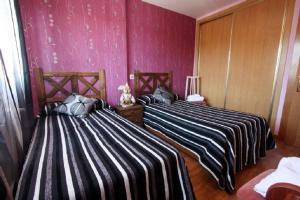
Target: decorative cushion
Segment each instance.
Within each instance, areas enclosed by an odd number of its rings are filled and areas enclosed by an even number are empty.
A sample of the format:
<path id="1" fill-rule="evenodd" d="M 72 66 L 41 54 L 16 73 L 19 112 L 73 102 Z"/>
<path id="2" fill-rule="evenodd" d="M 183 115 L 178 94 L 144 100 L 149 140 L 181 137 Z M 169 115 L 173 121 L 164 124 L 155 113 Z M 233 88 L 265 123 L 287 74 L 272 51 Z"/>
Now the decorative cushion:
<path id="1" fill-rule="evenodd" d="M 53 109 L 54 111 L 65 114 L 78 117 L 86 117 L 86 116 L 90 111 L 97 100 L 92 98 L 88 98 L 74 93 L 68 97 L 59 105 Z"/>
<path id="2" fill-rule="evenodd" d="M 143 95 L 137 98 L 136 97 L 136 102 L 143 105 L 148 105 L 154 103 L 159 103 L 159 101 L 151 94 L 146 94 L 148 95 Z M 174 101 L 181 100 L 182 100 L 180 96 L 178 94 L 174 94 Z"/>
<path id="3" fill-rule="evenodd" d="M 136 99 L 137 103 L 144 105 L 148 105 L 153 103 L 157 103 L 158 102 L 154 97 L 152 94 L 146 94 L 148 95 L 143 95 L 139 97 Z"/>
<path id="4" fill-rule="evenodd" d="M 54 109 L 63 103 L 61 102 L 55 102 L 53 103 L 49 103 L 45 104 L 44 108 L 41 111 L 39 115 L 37 115 L 38 118 L 42 116 L 53 115 L 61 114 L 59 112 Z M 93 110 L 108 109 L 112 109 L 112 108 L 105 100 L 101 99 L 97 99 L 93 106 Z"/>
<path id="5" fill-rule="evenodd" d="M 168 105 L 172 105 L 171 104 L 174 100 L 174 95 L 166 90 L 166 89 L 162 87 L 158 87 L 154 92 L 153 96 L 160 102 L 158 103 L 163 103 Z"/>

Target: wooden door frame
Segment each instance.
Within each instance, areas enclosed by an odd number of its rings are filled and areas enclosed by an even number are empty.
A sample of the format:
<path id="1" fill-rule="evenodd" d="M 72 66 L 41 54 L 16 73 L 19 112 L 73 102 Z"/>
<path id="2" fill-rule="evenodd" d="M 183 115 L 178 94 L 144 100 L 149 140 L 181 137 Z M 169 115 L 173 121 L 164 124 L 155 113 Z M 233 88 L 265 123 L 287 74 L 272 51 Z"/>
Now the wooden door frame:
<path id="1" fill-rule="evenodd" d="M 298 17 L 298 22 L 297 29 L 295 37 L 295 41 L 293 47 L 292 59 L 290 64 L 291 66 L 287 71 L 287 81 L 286 90 L 281 120 L 279 130 L 279 139 L 283 140 L 285 143 L 293 145 L 300 145 L 299 140 L 297 144 L 297 137 L 296 132 L 287 129 L 291 128 L 289 125 L 290 120 L 297 120 L 300 118 L 291 118 L 290 113 L 291 112 L 295 111 L 296 110 L 291 108 L 293 103 L 295 100 L 295 91 L 296 93 L 298 86 L 299 88 L 299 83 L 298 83 L 300 76 L 300 54 L 299 47 L 300 45 L 298 39 L 299 41 L 300 35 L 300 24 L 299 22 L 300 18 L 300 14 Z M 299 107 L 298 101 L 297 103 L 297 108 Z"/>

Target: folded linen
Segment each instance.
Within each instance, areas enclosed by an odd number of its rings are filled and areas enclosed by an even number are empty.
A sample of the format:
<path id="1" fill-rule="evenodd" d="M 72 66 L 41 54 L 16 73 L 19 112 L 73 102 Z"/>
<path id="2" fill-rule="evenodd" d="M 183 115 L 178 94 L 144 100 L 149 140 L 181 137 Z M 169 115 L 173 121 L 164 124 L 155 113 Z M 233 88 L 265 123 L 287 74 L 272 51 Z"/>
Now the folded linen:
<path id="1" fill-rule="evenodd" d="M 296 185 L 300 187 L 300 158 L 296 157 L 289 157 L 285 158 L 282 158 L 279 163 L 277 169 L 272 173 L 267 176 L 263 179 L 257 184 L 255 185 L 254 190 L 258 193 L 265 197 L 268 190 L 271 186 L 277 183 L 288 183 Z"/>
<path id="2" fill-rule="evenodd" d="M 198 94 L 193 94 L 195 95 L 190 95 L 187 97 L 187 101 L 193 102 L 198 101 L 203 101 L 204 99 L 204 97 Z"/>

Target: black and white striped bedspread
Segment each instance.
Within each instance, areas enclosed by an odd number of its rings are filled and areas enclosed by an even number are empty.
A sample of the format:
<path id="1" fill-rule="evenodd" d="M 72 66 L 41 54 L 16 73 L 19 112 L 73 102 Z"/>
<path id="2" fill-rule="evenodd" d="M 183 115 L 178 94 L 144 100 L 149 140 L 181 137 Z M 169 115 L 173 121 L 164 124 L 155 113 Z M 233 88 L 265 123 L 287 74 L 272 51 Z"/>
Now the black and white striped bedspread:
<path id="1" fill-rule="evenodd" d="M 144 116 L 145 125 L 161 132 L 174 141 L 198 155 L 200 164 L 216 179 L 220 187 L 228 192 L 234 191 L 235 186 L 235 172 L 241 170 L 247 165 L 256 163 L 258 158 L 266 155 L 266 150 L 275 147 L 275 142 L 265 119 L 255 115 L 205 106 L 194 104 L 185 101 L 177 100 L 170 106 L 159 104 L 153 104 L 145 105 Z"/>
<path id="2" fill-rule="evenodd" d="M 154 136 L 107 109 L 103 109 L 92 113 L 88 117 L 83 119 L 62 115 L 50 115 L 41 117 L 38 121 L 29 151 L 17 189 L 16 199 L 135 199 L 194 199 L 193 194 L 187 172 L 183 161 L 177 150 Z"/>

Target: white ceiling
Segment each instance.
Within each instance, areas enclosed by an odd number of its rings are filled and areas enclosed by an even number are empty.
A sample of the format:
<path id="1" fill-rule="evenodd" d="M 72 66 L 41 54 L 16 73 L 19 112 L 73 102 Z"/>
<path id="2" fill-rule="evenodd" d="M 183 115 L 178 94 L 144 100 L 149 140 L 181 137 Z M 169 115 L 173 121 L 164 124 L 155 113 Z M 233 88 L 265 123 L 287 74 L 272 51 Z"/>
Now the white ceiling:
<path id="1" fill-rule="evenodd" d="M 163 8 L 192 17 L 198 19 L 218 11 L 219 10 L 227 8 L 232 6 L 245 0 L 143 0 L 143 1 Z"/>

